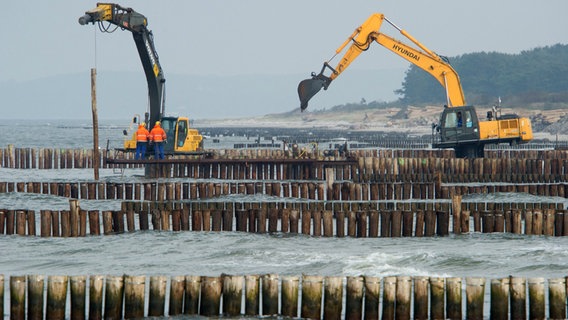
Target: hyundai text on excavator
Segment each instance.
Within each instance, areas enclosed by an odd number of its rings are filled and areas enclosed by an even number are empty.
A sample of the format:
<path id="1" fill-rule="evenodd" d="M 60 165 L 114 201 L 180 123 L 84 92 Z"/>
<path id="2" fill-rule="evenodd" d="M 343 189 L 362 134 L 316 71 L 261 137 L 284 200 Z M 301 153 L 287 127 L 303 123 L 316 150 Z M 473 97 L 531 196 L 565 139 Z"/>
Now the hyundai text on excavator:
<path id="1" fill-rule="evenodd" d="M 202 136 L 197 129 L 191 128 L 189 118 L 182 117 L 165 116 L 165 79 L 154 44 L 152 31 L 147 28 L 148 23 L 146 17 L 130 8 L 121 7 L 120 5 L 111 3 L 97 3 L 97 7 L 86 12 L 84 16 L 79 18 L 79 24 L 84 25 L 97 22 L 101 31 L 106 32 L 112 32 L 119 28 L 132 32 L 133 37 L 146 77 L 148 88 L 149 112 L 145 113 L 145 123 L 149 126 L 148 131 L 158 120 L 167 134 L 167 141 L 164 147 L 165 154 L 198 154 L 202 148 Z M 123 148 L 127 151 L 134 151 L 136 147 L 136 135 L 135 130 L 132 137 L 125 140 Z M 133 122 L 141 121 L 138 117 L 134 117 Z M 105 27 L 104 22 L 109 22 Z M 126 129 L 124 135 L 128 135 Z M 116 25 L 112 29 L 111 25 Z"/>
<path id="2" fill-rule="evenodd" d="M 334 68 L 330 65 L 329 61 L 325 62 L 319 74 L 312 73 L 312 78 L 301 81 L 298 87 L 298 91 L 302 111 L 307 108 L 309 100 L 322 89 L 327 90 L 332 81 L 340 75 L 362 52 L 368 50 L 372 43 L 376 42 L 430 74 L 445 88 L 447 100 L 438 124 L 432 125 L 436 131 L 432 146 L 436 148 L 454 148 L 456 157 L 462 157 L 472 158 L 484 156 L 484 145 L 489 144 L 507 143 L 511 145 L 530 142 L 533 138 L 531 123 L 529 119 L 512 114 L 501 115 L 500 110 L 495 108 L 487 113 L 487 121 L 480 121 L 474 107 L 466 104 L 459 77 L 446 58 L 438 55 L 424 46 L 404 30 L 400 28 L 390 21 L 382 14 L 377 13 L 371 15 L 336 51 L 334 56 L 340 53 L 351 43 L 339 62 Z M 390 24 L 415 45 L 418 49 L 397 40 L 379 31 L 384 20 Z M 330 76 L 323 75 L 329 68 Z"/>

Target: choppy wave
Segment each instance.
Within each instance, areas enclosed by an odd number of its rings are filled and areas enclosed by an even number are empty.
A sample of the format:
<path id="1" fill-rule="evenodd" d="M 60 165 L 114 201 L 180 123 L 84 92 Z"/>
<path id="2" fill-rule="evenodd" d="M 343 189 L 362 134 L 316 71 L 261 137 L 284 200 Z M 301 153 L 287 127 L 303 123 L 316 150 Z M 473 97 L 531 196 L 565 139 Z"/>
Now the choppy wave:
<path id="1" fill-rule="evenodd" d="M 542 237 L 518 237 L 514 239 L 502 234 L 477 235 L 458 240 L 454 237 L 414 239 L 364 238 L 320 238 L 301 235 L 284 237 L 277 234 L 259 234 L 235 232 L 182 232 L 146 231 L 117 235 L 80 238 L 45 238 L 10 236 L 0 237 L 0 249 L 3 253 L 0 268 L 4 274 L 21 274 L 23 269 L 27 274 L 155 274 L 178 275 L 188 274 L 201 275 L 273 273 L 284 275 L 316 274 L 321 275 L 359 275 L 378 276 L 397 275 L 445 277 L 450 276 L 483 276 L 495 278 L 511 275 L 531 277 L 563 277 L 568 269 L 568 251 L 562 248 L 568 247 L 568 240 L 564 238 Z"/>

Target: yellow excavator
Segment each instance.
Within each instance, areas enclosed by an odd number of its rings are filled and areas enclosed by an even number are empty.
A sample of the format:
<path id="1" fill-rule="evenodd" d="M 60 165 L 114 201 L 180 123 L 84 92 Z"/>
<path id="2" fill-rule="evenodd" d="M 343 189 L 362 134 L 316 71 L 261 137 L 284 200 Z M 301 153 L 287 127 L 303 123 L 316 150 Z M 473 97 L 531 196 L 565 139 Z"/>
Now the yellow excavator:
<path id="1" fill-rule="evenodd" d="M 97 3 L 97 7 L 86 12 L 79 20 L 80 25 L 97 22 L 101 31 L 106 32 L 112 32 L 119 28 L 132 32 L 137 49 L 146 77 L 148 86 L 149 112 L 145 113 L 145 122 L 150 130 L 156 121 L 160 121 L 162 127 L 166 132 L 168 138 L 164 146 L 164 154 L 201 154 L 203 137 L 196 129 L 190 127 L 190 120 L 186 117 L 165 116 L 165 78 L 154 45 L 153 34 L 147 27 L 148 23 L 146 17 L 130 8 L 126 8 L 114 3 Z M 136 151 L 136 125 L 133 134 L 125 140 L 123 148 L 127 151 Z M 143 121 L 137 117 L 133 117 L 133 123 Z M 124 134 L 128 136 L 126 129 Z"/>
<path id="2" fill-rule="evenodd" d="M 322 89 L 327 90 L 332 81 L 340 75 L 362 52 L 368 50 L 374 41 L 432 75 L 445 89 L 447 100 L 438 124 L 432 125 L 435 130 L 433 148 L 454 148 L 456 157 L 469 158 L 483 157 L 485 145 L 490 144 L 507 143 L 511 145 L 530 142 L 533 138 L 531 123 L 529 119 L 512 114 L 501 114 L 499 106 L 487 112 L 487 121 L 480 121 L 474 107 L 467 106 L 458 74 L 452 67 L 447 59 L 434 53 L 406 32 L 387 19 L 383 14 L 374 13 L 336 50 L 334 57 L 343 51 L 350 44 L 337 65 L 333 67 L 326 60 L 319 74 L 312 73 L 312 78 L 299 82 L 298 91 L 302 111 L 306 109 L 311 98 Z M 391 25 L 416 46 L 408 45 L 379 31 L 384 21 Z M 323 73 L 330 71 L 329 77 Z"/>

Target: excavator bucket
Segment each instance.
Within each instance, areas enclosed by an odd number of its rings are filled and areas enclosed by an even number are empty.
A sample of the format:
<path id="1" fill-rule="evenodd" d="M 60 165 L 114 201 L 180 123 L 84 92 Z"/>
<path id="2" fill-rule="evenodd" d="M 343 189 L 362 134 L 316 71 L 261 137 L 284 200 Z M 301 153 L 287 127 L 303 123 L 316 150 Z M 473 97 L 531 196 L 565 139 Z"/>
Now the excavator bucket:
<path id="1" fill-rule="evenodd" d="M 299 98 L 301 103 L 300 107 L 303 112 L 308 106 L 308 101 L 316 94 L 325 86 L 326 80 L 320 78 L 314 77 L 311 79 L 306 79 L 300 82 L 298 86 L 298 90 Z"/>

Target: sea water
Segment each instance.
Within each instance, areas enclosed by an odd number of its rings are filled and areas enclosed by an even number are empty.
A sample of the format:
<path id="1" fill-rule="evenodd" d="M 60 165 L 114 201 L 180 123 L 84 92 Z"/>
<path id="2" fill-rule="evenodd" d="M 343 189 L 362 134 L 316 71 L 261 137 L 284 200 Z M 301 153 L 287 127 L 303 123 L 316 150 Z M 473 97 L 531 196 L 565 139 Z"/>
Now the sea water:
<path id="1" fill-rule="evenodd" d="M 221 274 L 258 274 L 344 276 L 383 276 L 482 277 L 489 279 L 511 276 L 555 278 L 568 276 L 568 237 L 517 235 L 504 233 L 484 234 L 472 232 L 468 234 L 421 238 L 358 238 L 316 237 L 298 234 L 226 232 L 160 231 L 149 230 L 105 236 L 91 236 L 76 238 L 51 238 L 11 236 L 0 236 L 0 273 L 8 280 L 9 276 L 37 274 L 46 275 L 184 275 L 217 276 Z M 58 121 L 54 123 L 16 121 L 0 125 L 0 148 L 12 144 L 16 147 L 92 148 L 92 129 L 88 121 Z M 31 169 L 25 170 L 0 168 L 0 181 L 93 181 L 93 169 L 42 170 Z M 51 195 L 38 194 L 0 193 L 0 209 L 64 210 L 69 208 L 69 199 Z M 516 202 L 560 202 L 564 203 L 565 199 L 536 197 L 526 194 L 501 193 L 464 196 L 463 201 Z M 111 169 L 102 169 L 100 173 L 102 181 L 144 182 L 143 169 L 128 169 L 118 174 Z M 121 200 L 80 200 L 80 207 L 89 210 L 119 210 Z M 101 122 L 101 140 L 108 139 L 119 145 L 122 138 L 117 138 L 125 127 L 111 122 Z M 6 285 L 5 297 L 10 296 Z"/>

